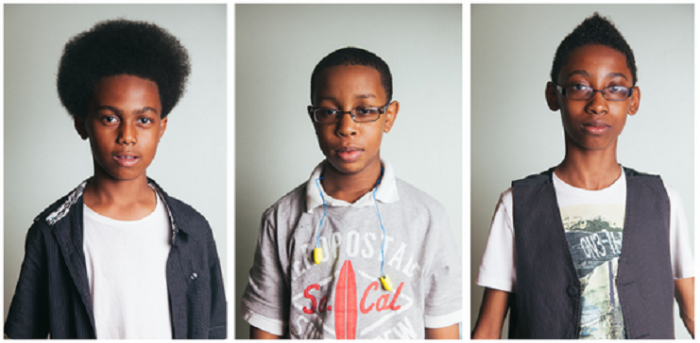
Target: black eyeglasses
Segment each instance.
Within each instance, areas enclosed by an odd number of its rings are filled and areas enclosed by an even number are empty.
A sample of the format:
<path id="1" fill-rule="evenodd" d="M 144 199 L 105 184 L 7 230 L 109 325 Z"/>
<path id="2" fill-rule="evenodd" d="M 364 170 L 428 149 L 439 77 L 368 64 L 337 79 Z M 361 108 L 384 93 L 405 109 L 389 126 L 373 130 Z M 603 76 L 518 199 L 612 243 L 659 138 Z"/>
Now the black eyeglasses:
<path id="1" fill-rule="evenodd" d="M 374 122 L 380 118 L 381 114 L 385 113 L 386 110 L 391 101 L 382 107 L 360 107 L 353 109 L 350 111 L 341 111 L 336 109 L 324 108 L 318 108 L 311 106 L 307 107 L 308 112 L 313 118 L 315 122 L 327 124 L 339 122 L 344 114 L 349 113 L 354 122 L 363 123 Z"/>
<path id="2" fill-rule="evenodd" d="M 632 88 L 616 85 L 609 86 L 599 90 L 591 88 L 593 87 L 580 84 L 573 84 L 565 87 L 555 84 L 558 91 L 565 95 L 568 99 L 575 100 L 587 100 L 592 98 L 596 92 L 601 92 L 604 99 L 612 101 L 621 101 L 629 98 L 632 94 Z"/>

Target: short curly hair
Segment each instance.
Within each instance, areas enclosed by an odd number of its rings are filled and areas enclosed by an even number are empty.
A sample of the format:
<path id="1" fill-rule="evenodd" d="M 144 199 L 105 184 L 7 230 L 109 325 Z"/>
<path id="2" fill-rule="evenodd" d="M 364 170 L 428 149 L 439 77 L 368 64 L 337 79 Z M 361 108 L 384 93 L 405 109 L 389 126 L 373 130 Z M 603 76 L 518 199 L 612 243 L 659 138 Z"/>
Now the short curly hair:
<path id="1" fill-rule="evenodd" d="M 313 98 L 316 87 L 316 80 L 319 74 L 326 69 L 337 66 L 357 65 L 369 67 L 378 71 L 380 75 L 380 81 L 387 95 L 387 101 L 391 101 L 393 93 L 392 82 L 392 76 L 388 65 L 377 55 L 369 51 L 360 48 L 352 47 L 346 47 L 334 51 L 323 58 L 315 67 L 312 73 L 311 80 L 311 100 L 313 104 Z"/>
<path id="2" fill-rule="evenodd" d="M 162 108 L 161 117 L 166 117 L 183 95 L 190 70 L 190 64 L 187 51 L 177 38 L 164 29 L 152 23 L 119 19 L 99 22 L 94 27 L 71 38 L 64 47 L 57 76 L 57 88 L 61 102 L 71 115 L 86 118 L 89 103 L 92 98 L 96 84 L 104 77 L 127 74 L 150 80 L 157 84 Z"/>
<path id="3" fill-rule="evenodd" d="M 610 20 L 600 16 L 597 11 L 593 15 L 587 18 L 568 35 L 564 39 L 560 44 L 556 51 L 550 75 L 552 82 L 556 83 L 561 67 L 567 63 L 567 58 L 572 51 L 582 46 L 592 44 L 599 44 L 607 46 L 622 53 L 626 58 L 626 64 L 632 75 L 633 79 L 633 84 L 637 85 L 637 69 L 633 52 L 631 48 L 622 35 Z"/>

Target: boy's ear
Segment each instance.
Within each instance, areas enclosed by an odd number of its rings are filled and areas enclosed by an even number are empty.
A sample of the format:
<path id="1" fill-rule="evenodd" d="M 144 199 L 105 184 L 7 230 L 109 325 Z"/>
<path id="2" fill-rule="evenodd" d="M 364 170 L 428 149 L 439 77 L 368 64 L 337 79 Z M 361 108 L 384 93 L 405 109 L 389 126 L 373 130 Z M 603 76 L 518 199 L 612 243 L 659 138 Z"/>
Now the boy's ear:
<path id="1" fill-rule="evenodd" d="M 167 123 L 168 119 L 166 116 L 166 118 L 162 118 L 159 125 L 160 125 L 159 142 L 163 135 L 167 127 Z"/>
<path id="2" fill-rule="evenodd" d="M 552 111 L 556 111 L 560 109 L 560 107 L 558 101 L 558 92 L 556 88 L 556 86 L 553 82 L 549 81 L 547 84 L 545 92 L 546 99 L 548 106 Z"/>
<path id="3" fill-rule="evenodd" d="M 80 136 L 82 140 L 86 140 L 89 136 L 85 125 L 85 120 L 78 115 L 74 115 L 73 117 L 74 121 L 74 126 L 76 130 Z"/>
<path id="4" fill-rule="evenodd" d="M 630 115 L 634 115 L 637 113 L 639 106 L 641 98 L 641 92 L 638 86 L 635 86 L 632 92 L 631 101 L 628 113 Z"/>
<path id="5" fill-rule="evenodd" d="M 314 109 L 312 105 L 308 105 L 310 106 L 307 106 L 307 115 L 308 113 L 310 120 L 311 118 L 312 123 L 314 123 L 313 114 L 313 109 Z"/>
<path id="6" fill-rule="evenodd" d="M 396 118 L 398 114 L 400 106 L 398 101 L 393 101 L 387 106 L 386 115 L 386 119 L 384 123 L 384 127 L 383 130 L 385 133 L 389 133 L 389 132 L 393 126 Z"/>

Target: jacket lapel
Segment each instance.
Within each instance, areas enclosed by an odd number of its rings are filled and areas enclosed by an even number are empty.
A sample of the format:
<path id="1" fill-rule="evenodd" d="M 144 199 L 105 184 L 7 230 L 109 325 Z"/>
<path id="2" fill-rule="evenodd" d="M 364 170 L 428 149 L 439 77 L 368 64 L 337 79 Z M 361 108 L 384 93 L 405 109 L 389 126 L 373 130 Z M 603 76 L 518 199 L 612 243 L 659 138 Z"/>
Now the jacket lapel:
<path id="1" fill-rule="evenodd" d="M 166 274 L 171 314 L 171 323 L 174 339 L 181 339 L 190 338 L 188 335 L 187 290 L 187 286 L 185 270 L 183 263 L 189 263 L 188 252 L 187 239 L 183 239 L 186 232 L 181 230 L 179 226 L 184 223 L 184 220 L 179 214 L 172 199 L 168 195 L 155 181 L 149 178 L 149 184 L 159 195 L 163 201 L 169 216 L 171 228 L 171 247 L 166 264 Z"/>
<path id="2" fill-rule="evenodd" d="M 58 221 L 54 225 L 53 232 L 60 248 L 63 257 L 72 279 L 85 307 L 86 313 L 88 314 L 93 331 L 95 327 L 93 308 L 92 306 L 85 259 L 83 248 L 83 199 L 81 195 L 72 206 L 70 211 L 66 217 Z"/>

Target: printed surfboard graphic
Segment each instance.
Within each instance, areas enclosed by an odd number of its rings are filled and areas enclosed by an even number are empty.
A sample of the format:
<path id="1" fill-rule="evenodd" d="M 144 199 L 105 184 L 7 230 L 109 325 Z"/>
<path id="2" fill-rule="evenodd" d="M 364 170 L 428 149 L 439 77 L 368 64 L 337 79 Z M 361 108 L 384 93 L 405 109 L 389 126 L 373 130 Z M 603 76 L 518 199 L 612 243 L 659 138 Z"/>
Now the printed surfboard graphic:
<path id="1" fill-rule="evenodd" d="M 342 266 L 336 287 L 335 302 L 335 327 L 336 339 L 355 339 L 358 312 L 357 305 L 357 301 L 356 280 L 351 261 L 346 260 Z"/>

